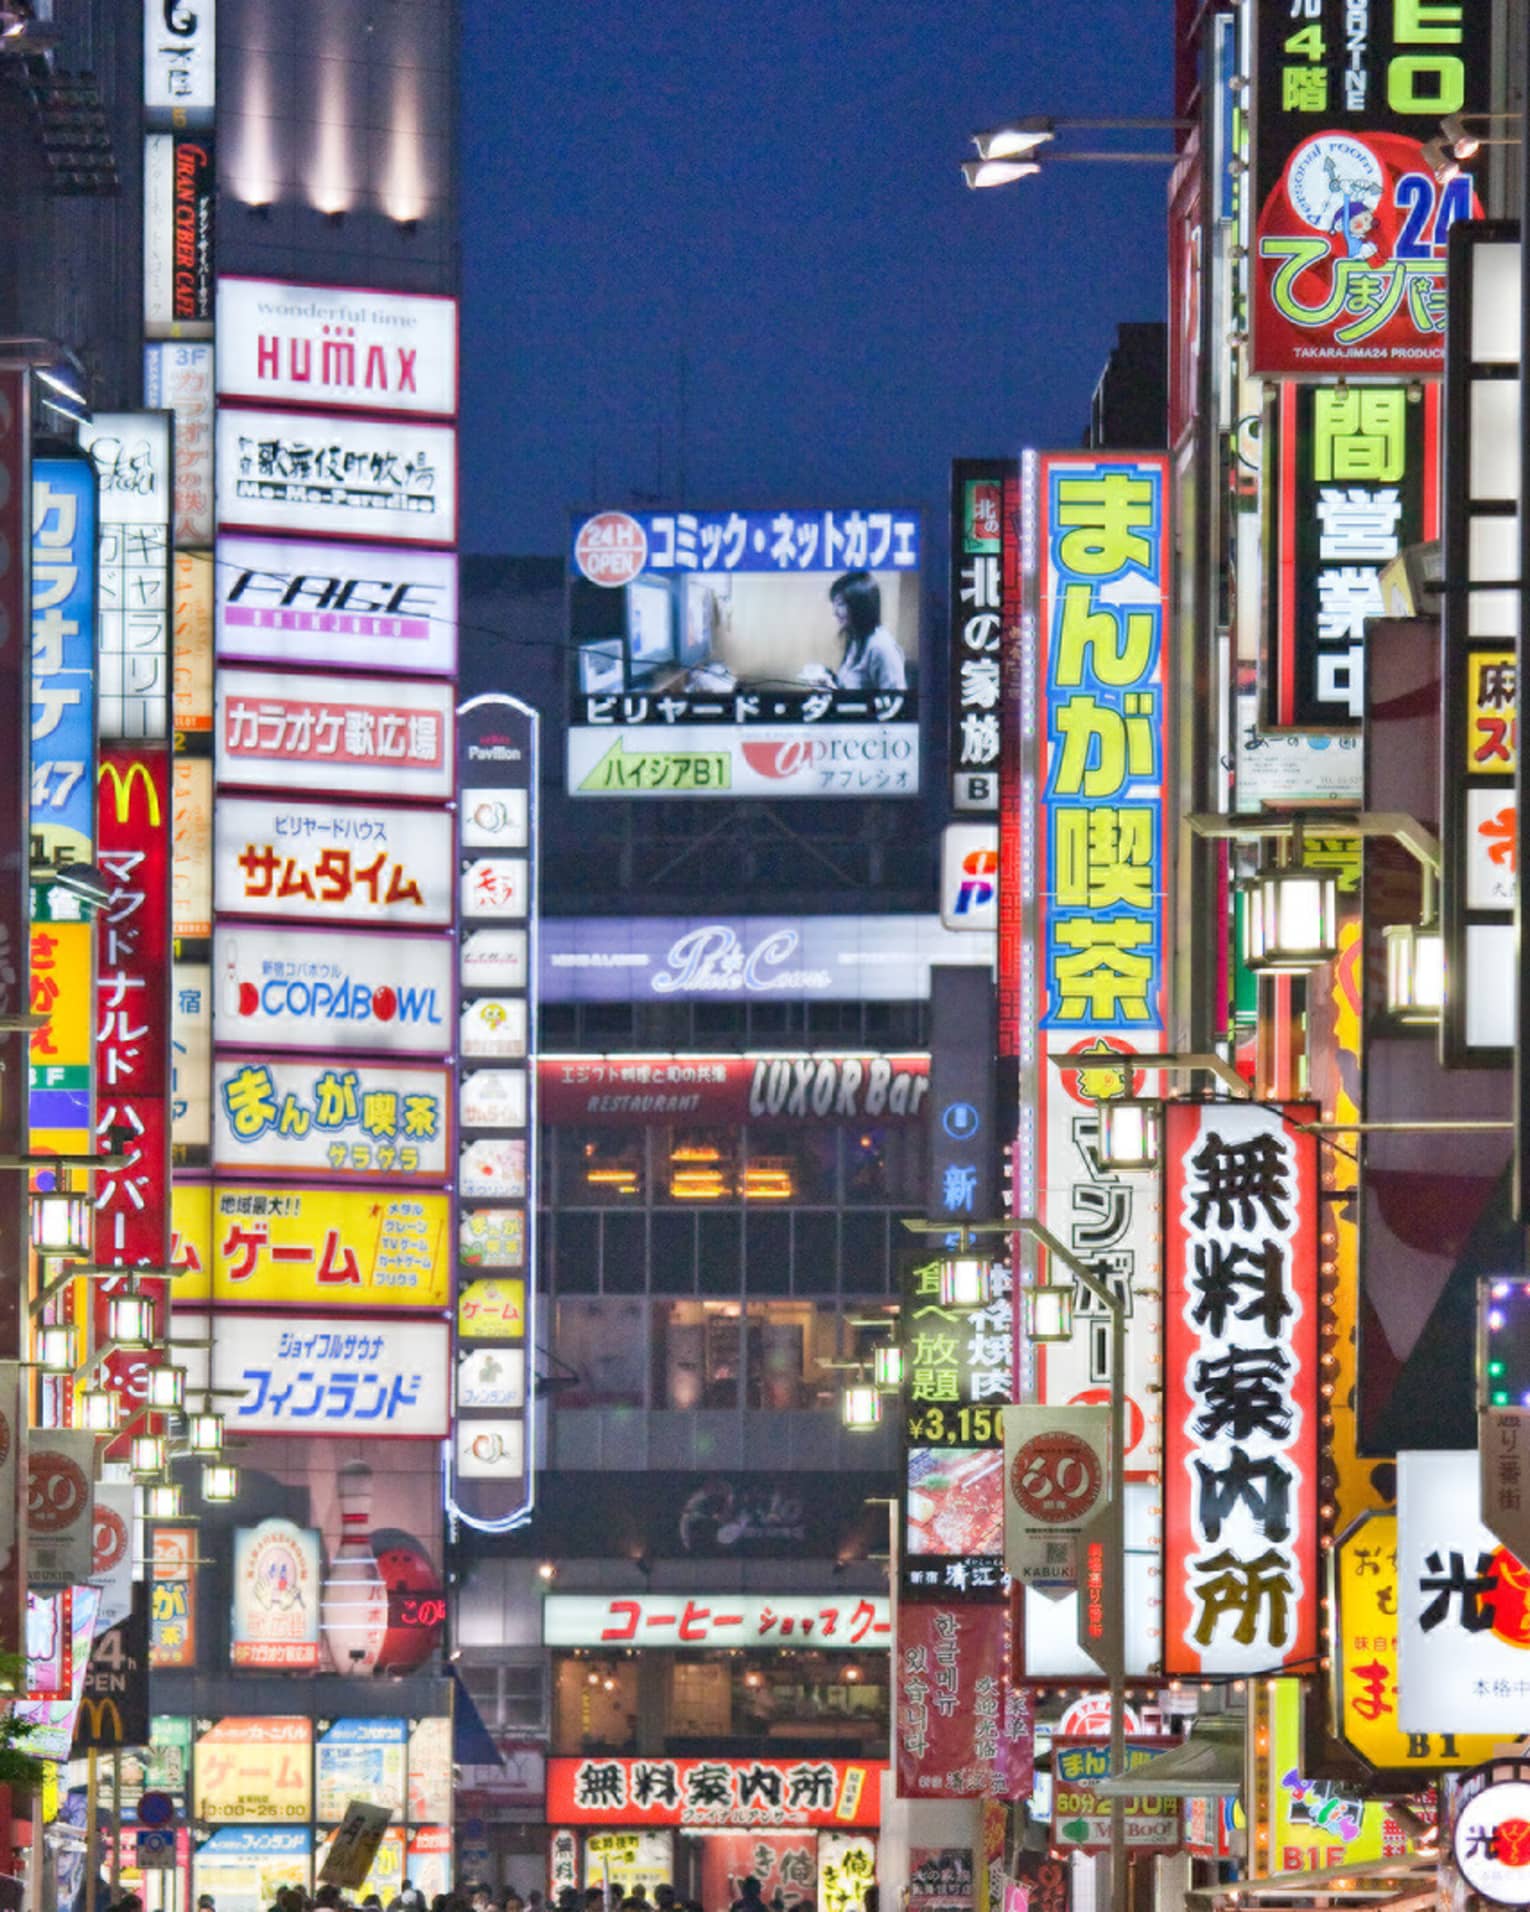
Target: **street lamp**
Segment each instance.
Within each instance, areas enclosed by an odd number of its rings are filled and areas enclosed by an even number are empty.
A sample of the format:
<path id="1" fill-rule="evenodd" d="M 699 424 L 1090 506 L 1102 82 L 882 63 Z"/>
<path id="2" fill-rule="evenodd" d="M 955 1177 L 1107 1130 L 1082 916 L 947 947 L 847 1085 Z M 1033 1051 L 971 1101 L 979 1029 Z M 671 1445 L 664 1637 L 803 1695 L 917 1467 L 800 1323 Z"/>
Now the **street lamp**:
<path id="1" fill-rule="evenodd" d="M 167 1444 L 163 1436 L 151 1434 L 141 1434 L 132 1437 L 130 1453 L 130 1468 L 135 1477 L 144 1478 L 155 1476 L 162 1472 L 166 1462 Z"/>
<path id="2" fill-rule="evenodd" d="M 123 1349 L 144 1350 L 154 1344 L 154 1304 L 151 1297 L 131 1291 L 110 1298 L 108 1305 L 108 1334 Z"/>
<path id="3" fill-rule="evenodd" d="M 115 1432 L 119 1425 L 119 1396 L 107 1388 L 88 1388 L 81 1391 L 77 1400 L 77 1408 L 82 1426 L 89 1431 L 102 1434 Z"/>
<path id="4" fill-rule="evenodd" d="M 237 1499 L 239 1488 L 239 1471 L 236 1466 L 226 1463 L 209 1463 L 203 1465 L 201 1477 L 201 1492 L 203 1500 L 210 1503 L 228 1503 Z"/>
<path id="5" fill-rule="evenodd" d="M 39 1367 L 46 1373 L 58 1375 L 72 1374 L 76 1364 L 76 1328 L 69 1324 L 55 1324 L 41 1327 L 36 1333 L 36 1354 Z"/>
<path id="6" fill-rule="evenodd" d="M 205 1409 L 200 1412 L 192 1413 L 188 1418 L 188 1449 L 192 1454 L 204 1457 L 216 1457 L 222 1452 L 224 1432 L 224 1417 L 218 1413 Z"/>
<path id="7" fill-rule="evenodd" d="M 877 1389 L 899 1389 L 903 1384 L 905 1368 L 903 1348 L 897 1342 L 876 1347 L 873 1351 L 873 1379 Z"/>
<path id="8" fill-rule="evenodd" d="M 36 1193 L 29 1198 L 32 1244 L 40 1255 L 52 1257 L 81 1256 L 89 1253 L 91 1238 L 91 1210 L 88 1198 L 83 1195 L 63 1191 Z"/>
<path id="9" fill-rule="evenodd" d="M 844 1386 L 841 1393 L 841 1423 L 848 1429 L 859 1431 L 878 1426 L 882 1419 L 882 1395 L 874 1384 L 852 1383 Z"/>
<path id="10" fill-rule="evenodd" d="M 145 1498 L 145 1518 L 152 1521 L 176 1520 L 183 1517 L 183 1491 L 180 1483 L 168 1482 L 158 1482 L 147 1487 Z"/>
<path id="11" fill-rule="evenodd" d="M 940 1292 L 942 1304 L 948 1307 L 981 1307 L 991 1298 L 991 1262 L 978 1256 L 959 1256 L 943 1260 L 940 1264 Z"/>
<path id="12" fill-rule="evenodd" d="M 1404 924 L 1387 925 L 1383 931 L 1387 961 L 1387 1000 L 1389 1012 L 1397 1021 L 1407 1024 L 1437 1023 L 1442 1015 L 1445 987 L 1444 938 L 1438 923 Z"/>
<path id="13" fill-rule="evenodd" d="M 1159 1163 L 1161 1147 L 1161 1102 L 1156 1098 L 1116 1097 L 1097 1101 L 1097 1131 L 1096 1150 L 1100 1169 L 1116 1172 L 1154 1169 Z"/>
<path id="14" fill-rule="evenodd" d="M 1041 149 L 1054 141 L 1057 130 L 1074 128 L 1184 131 L 1194 125 L 1191 120 L 1157 117 L 1087 118 L 1036 115 L 1022 117 L 972 137 L 979 159 L 964 163 L 962 169 L 968 188 L 981 189 L 1005 185 L 1042 171 Z M 1046 160 L 1176 164 L 1181 156 L 1178 151 L 1048 151 Z"/>
<path id="15" fill-rule="evenodd" d="M 148 1370 L 148 1406 L 152 1409 L 169 1411 L 180 1410 L 184 1403 L 186 1368 L 165 1363 Z"/>

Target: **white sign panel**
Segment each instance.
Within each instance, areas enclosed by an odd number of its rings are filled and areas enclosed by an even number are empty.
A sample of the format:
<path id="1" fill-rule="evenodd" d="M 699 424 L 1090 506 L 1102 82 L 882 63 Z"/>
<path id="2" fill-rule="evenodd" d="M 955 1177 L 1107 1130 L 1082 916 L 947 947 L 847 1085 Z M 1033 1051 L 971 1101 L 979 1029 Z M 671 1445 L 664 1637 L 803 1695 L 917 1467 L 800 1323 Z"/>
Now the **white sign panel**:
<path id="1" fill-rule="evenodd" d="M 447 1433 L 449 1329 L 443 1321 L 423 1319 L 395 1322 L 378 1318 L 278 1317 L 251 1314 L 217 1320 L 214 1327 L 213 1386 L 231 1390 L 224 1407 L 229 1433 L 443 1437 Z M 206 1316 L 190 1318 L 189 1335 L 206 1336 Z"/>
<path id="2" fill-rule="evenodd" d="M 1458 1799 L 1452 1843 L 1456 1866 L 1469 1889 L 1492 1904 L 1511 1906 L 1530 1905 L 1530 1764 L 1507 1760 L 1491 1769 L 1480 1769 L 1465 1780 Z"/>
<path id="3" fill-rule="evenodd" d="M 521 1410 L 524 1406 L 524 1349 L 507 1347 L 480 1347 L 458 1353 L 456 1406 L 495 1410 Z"/>
<path id="4" fill-rule="evenodd" d="M 449 812 L 376 805 L 329 805 L 269 798 L 239 798 L 223 795 L 214 809 L 214 897 L 219 914 L 420 927 L 448 925 L 452 917 L 453 820 Z"/>
<path id="5" fill-rule="evenodd" d="M 368 289 L 288 283 L 274 280 L 221 277 L 217 294 L 218 386 L 219 396 L 338 409 L 451 417 L 457 410 L 457 303 L 449 297 L 387 293 Z"/>
<path id="6" fill-rule="evenodd" d="M 764 1648 L 797 1646 L 826 1651 L 856 1651 L 889 1646 L 891 1639 L 890 1605 L 885 1594 L 753 1595 L 708 1592 L 689 1596 L 668 1594 L 616 1595 L 549 1594 L 542 1603 L 544 1644 L 551 1647 L 601 1647 L 615 1645 L 682 1648 L 704 1646 Z"/>
<path id="7" fill-rule="evenodd" d="M 1479 1460 L 1475 1450 L 1432 1452 L 1407 1451 L 1398 1454 L 1398 1724 L 1406 1733 L 1500 1733 L 1517 1740 L 1524 1732 L 1527 1702 L 1519 1687 L 1530 1678 L 1530 1573 L 1495 1537 L 1479 1518 Z"/>
<path id="8" fill-rule="evenodd" d="M 144 308 L 146 324 L 152 332 L 168 329 L 173 308 L 175 231 L 174 222 L 174 139 L 168 134 L 150 133 L 144 140 L 143 182 Z"/>
<path id="9" fill-rule="evenodd" d="M 449 1054 L 453 1047 L 452 943 L 444 936 L 219 926 L 214 935 L 214 1041 L 257 1050 L 365 1051 L 428 1055 Z"/>
<path id="10" fill-rule="evenodd" d="M 941 922 L 945 928 L 958 931 L 997 931 L 998 921 L 998 826 L 993 824 L 957 824 L 945 826 L 942 837 Z"/>
<path id="11" fill-rule="evenodd" d="M 101 1633 L 128 1617 L 131 1611 L 134 1576 L 135 1540 L 134 1486 L 130 1483 L 110 1484 L 102 1482 L 95 1487 L 93 1517 L 93 1552 L 91 1581 L 102 1593 L 95 1626 Z"/>
<path id="12" fill-rule="evenodd" d="M 219 1172 L 361 1181 L 384 1174 L 391 1181 L 446 1182 L 450 1126 L 448 1076 L 444 1068 L 391 1061 L 268 1061 L 220 1055 L 213 1068 L 213 1168 Z"/>
<path id="13" fill-rule="evenodd" d="M 172 411 L 174 422 L 174 479 L 173 540 L 177 548 L 206 547 L 212 543 L 214 519 L 213 496 L 214 347 L 209 343 L 151 342 L 144 347 L 144 396 L 147 407 Z"/>
<path id="14" fill-rule="evenodd" d="M 216 708 L 216 774 L 219 784 L 334 791 L 341 794 L 446 799 L 454 792 L 453 691 L 450 683 L 377 678 L 304 675 L 241 669 L 218 670 Z"/>
<path id="15" fill-rule="evenodd" d="M 452 428 L 401 419 L 382 421 L 355 416 L 250 410 L 220 404 L 217 423 L 217 471 L 220 524 L 302 536 L 331 534 L 419 544 L 452 545 L 457 536 L 456 437 Z"/>
<path id="16" fill-rule="evenodd" d="M 172 1141 L 177 1147 L 206 1148 L 210 1135 L 209 1083 L 212 1049 L 211 970 L 209 964 L 175 964 L 172 976 Z"/>
<path id="17" fill-rule="evenodd" d="M 567 732 L 567 788 L 570 795 L 807 798 L 831 796 L 890 796 L 915 794 L 920 782 L 918 723 L 829 724 L 797 729 L 735 730 L 728 726 L 680 725 L 660 730 L 619 726 L 620 697 L 612 697 L 609 718 Z M 730 697 L 719 700 L 719 708 L 732 709 Z"/>
<path id="18" fill-rule="evenodd" d="M 215 0 L 144 0 L 144 111 L 147 124 L 179 130 L 211 125 L 215 99 Z"/>
<path id="19" fill-rule="evenodd" d="M 1127 1484 L 1124 1507 L 1126 1531 L 1125 1616 L 1126 1671 L 1131 1678 L 1147 1675 L 1162 1661 L 1164 1620 L 1163 1573 L 1158 1506 L 1159 1489 L 1145 1484 Z M 1058 1598 L 1055 1589 L 1027 1586 L 1023 1591 L 1025 1662 L 1027 1679 L 1098 1679 L 1103 1672 L 1078 1644 L 1078 1592 L 1071 1591 Z"/>
<path id="20" fill-rule="evenodd" d="M 366 669 L 449 675 L 456 671 L 459 574 L 454 553 L 226 535 L 218 539 L 215 598 L 217 655 L 222 662 L 241 659 L 329 666 L 353 663 Z"/>
<path id="21" fill-rule="evenodd" d="M 28 1434 L 26 1444 L 27 1489 L 25 1503 L 27 1527 L 26 1571 L 29 1584 L 34 1588 L 75 1586 L 91 1580 L 94 1557 L 93 1485 L 96 1461 L 95 1436 L 88 1431 L 34 1428 Z"/>
<path id="22" fill-rule="evenodd" d="M 171 419 L 166 412 L 99 413 L 77 433 L 80 448 L 89 452 L 98 476 L 100 511 L 100 559 L 98 573 L 99 734 L 102 740 L 148 740 L 166 737 L 171 704 L 170 627 Z"/>

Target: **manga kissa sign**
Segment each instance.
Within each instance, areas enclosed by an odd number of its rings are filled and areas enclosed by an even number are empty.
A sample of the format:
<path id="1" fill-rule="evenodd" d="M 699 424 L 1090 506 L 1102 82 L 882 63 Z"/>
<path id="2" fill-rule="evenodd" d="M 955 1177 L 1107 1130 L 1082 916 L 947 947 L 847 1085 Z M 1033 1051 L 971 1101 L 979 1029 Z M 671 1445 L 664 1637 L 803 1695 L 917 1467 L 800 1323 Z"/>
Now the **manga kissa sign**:
<path id="1" fill-rule="evenodd" d="M 448 1143 L 451 1130 L 449 1079 L 444 1067 L 358 1060 L 270 1061 L 220 1056 L 213 1068 L 213 1167 L 226 1172 L 343 1180 L 385 1177 L 390 1181 L 444 1183 L 448 1178 Z"/>
<path id="2" fill-rule="evenodd" d="M 1263 0 L 1256 6 L 1251 369 L 1257 375 L 1358 376 L 1438 374 L 1443 364 L 1447 232 L 1454 221 L 1474 214 L 1473 182 L 1467 173 L 1439 179 L 1420 154 L 1421 143 L 1439 132 L 1441 118 L 1488 98 L 1489 9 L 1482 5 L 1422 5 L 1406 0 L 1358 8 L 1330 0 L 1302 0 L 1294 6 Z"/>
<path id="3" fill-rule="evenodd" d="M 1318 1438 L 1317 1140 L 1298 1126 L 1318 1119 L 1317 1106 L 1179 1102 L 1166 1105 L 1165 1252 L 1165 1671 L 1174 1674 L 1236 1676 L 1312 1660 L 1316 1653 L 1319 1595 L 1317 1534 Z"/>

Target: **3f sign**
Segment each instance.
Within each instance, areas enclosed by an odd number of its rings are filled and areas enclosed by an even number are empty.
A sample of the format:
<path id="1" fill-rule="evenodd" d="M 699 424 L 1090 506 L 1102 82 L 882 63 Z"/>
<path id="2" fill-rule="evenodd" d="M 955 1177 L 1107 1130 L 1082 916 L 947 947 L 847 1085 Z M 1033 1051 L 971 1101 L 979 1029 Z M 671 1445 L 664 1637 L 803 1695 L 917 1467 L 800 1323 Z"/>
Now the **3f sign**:
<path id="1" fill-rule="evenodd" d="M 1387 64 L 1387 101 L 1390 111 L 1401 116 L 1447 114 L 1457 112 L 1465 103 L 1465 70 L 1460 54 L 1397 52 Z M 1460 47 L 1462 40 L 1462 5 L 1439 4 L 1432 0 L 1393 0 L 1394 43 L 1400 48 L 1411 46 Z"/>

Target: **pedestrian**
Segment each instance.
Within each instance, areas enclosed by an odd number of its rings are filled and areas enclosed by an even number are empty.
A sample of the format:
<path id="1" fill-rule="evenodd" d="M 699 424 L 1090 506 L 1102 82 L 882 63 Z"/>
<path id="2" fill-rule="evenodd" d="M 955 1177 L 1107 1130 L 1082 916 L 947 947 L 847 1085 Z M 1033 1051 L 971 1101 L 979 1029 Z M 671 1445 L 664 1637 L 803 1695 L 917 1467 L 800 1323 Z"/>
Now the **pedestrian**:
<path id="1" fill-rule="evenodd" d="M 738 1898 L 733 1901 L 728 1912 L 764 1912 L 760 1881 L 750 1874 L 741 1881 Z"/>

